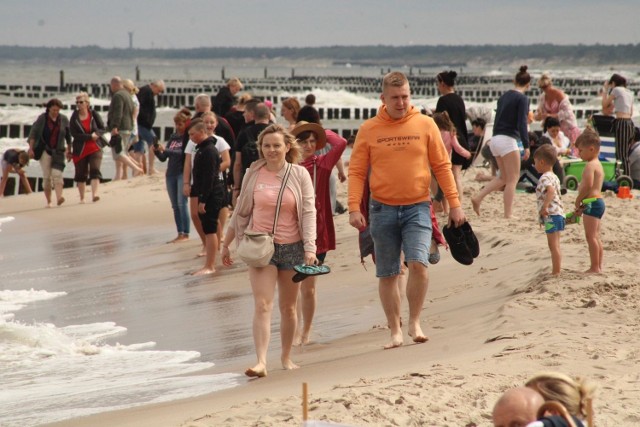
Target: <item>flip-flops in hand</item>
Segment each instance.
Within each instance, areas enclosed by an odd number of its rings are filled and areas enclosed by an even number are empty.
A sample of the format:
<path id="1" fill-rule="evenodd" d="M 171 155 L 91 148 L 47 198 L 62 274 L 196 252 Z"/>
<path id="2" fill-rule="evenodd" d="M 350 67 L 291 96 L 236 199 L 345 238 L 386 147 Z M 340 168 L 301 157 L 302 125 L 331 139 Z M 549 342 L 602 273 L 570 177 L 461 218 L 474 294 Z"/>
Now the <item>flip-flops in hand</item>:
<path id="1" fill-rule="evenodd" d="M 310 276 L 322 275 L 330 273 L 330 268 L 326 265 L 311 265 L 302 264 L 294 266 L 294 269 L 296 272 L 292 279 L 295 284 L 301 281 Z"/>

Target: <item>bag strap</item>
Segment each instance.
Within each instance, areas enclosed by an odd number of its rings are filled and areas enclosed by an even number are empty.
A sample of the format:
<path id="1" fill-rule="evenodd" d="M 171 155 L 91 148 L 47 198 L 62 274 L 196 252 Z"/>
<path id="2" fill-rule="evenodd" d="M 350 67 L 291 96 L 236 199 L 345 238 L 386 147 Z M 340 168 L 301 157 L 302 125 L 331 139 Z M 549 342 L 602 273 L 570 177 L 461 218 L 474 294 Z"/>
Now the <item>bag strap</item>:
<path id="1" fill-rule="evenodd" d="M 314 166 L 313 164 L 314 169 L 313 174 L 313 183 L 314 193 L 315 193 L 317 185 L 317 164 L 314 160 Z"/>
<path id="2" fill-rule="evenodd" d="M 274 222 L 271 235 L 275 237 L 277 223 L 281 206 L 281 202 L 286 185 L 288 179 L 290 174 L 290 171 L 292 167 L 291 163 L 287 163 L 287 168 L 285 172 L 280 190 L 278 196 L 276 207 Z"/>

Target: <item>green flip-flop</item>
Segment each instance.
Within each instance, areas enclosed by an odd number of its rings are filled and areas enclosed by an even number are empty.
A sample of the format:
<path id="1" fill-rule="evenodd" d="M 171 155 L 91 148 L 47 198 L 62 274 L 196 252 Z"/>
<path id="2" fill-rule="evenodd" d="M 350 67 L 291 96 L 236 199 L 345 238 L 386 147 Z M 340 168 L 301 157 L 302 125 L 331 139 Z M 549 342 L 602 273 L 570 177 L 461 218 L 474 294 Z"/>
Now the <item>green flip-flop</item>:
<path id="1" fill-rule="evenodd" d="M 296 273 L 293 277 L 293 282 L 296 283 L 303 281 L 307 277 L 327 274 L 331 271 L 329 266 L 325 265 L 311 265 L 302 264 L 294 266 Z"/>

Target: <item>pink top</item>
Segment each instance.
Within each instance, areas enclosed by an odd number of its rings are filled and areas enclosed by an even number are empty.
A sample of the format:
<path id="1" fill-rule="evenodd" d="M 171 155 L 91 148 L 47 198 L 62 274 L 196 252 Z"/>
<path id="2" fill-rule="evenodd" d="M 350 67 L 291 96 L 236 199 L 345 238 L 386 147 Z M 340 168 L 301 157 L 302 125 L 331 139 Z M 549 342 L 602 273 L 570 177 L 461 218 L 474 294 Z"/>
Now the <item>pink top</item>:
<path id="1" fill-rule="evenodd" d="M 270 172 L 266 167 L 259 170 L 256 184 L 253 192 L 254 204 L 252 221 L 253 223 L 249 228 L 255 231 L 272 232 L 277 200 L 282 182 L 277 176 L 278 172 Z M 281 244 L 295 243 L 301 240 L 298 225 L 296 201 L 293 192 L 287 187 L 283 194 L 280 212 L 276 229 L 275 242 Z"/>
<path id="2" fill-rule="evenodd" d="M 457 137 L 452 133 L 448 131 L 441 131 L 441 136 L 446 148 L 450 156 L 453 149 L 460 155 L 465 158 L 469 158 L 471 155 L 471 153 L 459 144 Z"/>

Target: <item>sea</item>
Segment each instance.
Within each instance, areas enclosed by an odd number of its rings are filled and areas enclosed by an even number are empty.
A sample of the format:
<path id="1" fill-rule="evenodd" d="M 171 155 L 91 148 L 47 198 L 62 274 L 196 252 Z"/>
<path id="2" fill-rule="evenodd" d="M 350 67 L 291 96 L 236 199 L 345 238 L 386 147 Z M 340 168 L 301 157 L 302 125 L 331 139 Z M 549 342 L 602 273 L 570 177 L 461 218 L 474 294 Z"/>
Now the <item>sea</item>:
<path id="1" fill-rule="evenodd" d="M 252 306 L 250 288 L 219 293 L 211 283 L 191 280 L 167 253 L 162 252 L 168 232 L 150 227 L 104 229 L 98 226 L 85 230 L 52 227 L 39 234 L 29 233 L 30 222 L 19 214 L 5 214 L 0 198 L 0 385 L 0 427 L 34 426 L 101 412 L 194 397 L 233 387 L 240 387 L 247 382 L 233 367 L 254 360 L 250 321 Z M 61 70 L 67 82 L 88 83 L 108 82 L 113 75 L 134 79 L 138 71 L 142 83 L 159 78 L 167 80 L 219 80 L 222 75 L 246 78 L 301 76 L 378 76 L 389 70 L 383 66 L 338 65 L 321 61 L 284 62 L 276 60 L 142 61 L 0 61 L 0 85 L 58 85 Z M 348 315 L 335 311 L 326 317 L 319 313 L 319 339 L 328 341 L 371 328 L 364 320 L 368 316 Z M 319 107 L 351 107 L 376 108 L 380 102 L 377 94 L 353 93 L 339 87 L 313 89 Z M 549 70 L 554 77 L 588 77 L 604 81 L 614 71 L 637 79 L 640 67 L 612 68 L 559 66 L 529 70 L 535 75 Z M 0 124 L 31 124 L 44 109 L 40 106 L 8 105 L 0 107 Z M 456 71 L 476 75 L 509 76 L 515 73 L 514 69 L 488 66 Z M 0 138 L 0 154 L 10 147 L 27 148 L 25 136 L 18 138 Z M 402 71 L 432 76 L 448 67 L 414 69 L 407 66 Z M 170 124 L 176 109 L 160 108 L 158 113 L 161 124 Z M 438 98 L 416 98 L 414 104 L 435 107 Z M 103 157 L 105 175 L 114 172 L 110 154 Z M 39 165 L 32 161 L 26 172 L 30 175 L 39 175 Z M 277 331 L 278 317 L 274 312 L 274 348 L 278 347 Z M 74 93 L 60 96 L 67 105 L 74 100 Z M 304 98 L 307 92 L 274 94 Z M 108 99 L 93 99 L 93 105 L 108 104 Z M 68 167 L 64 176 L 72 178 L 73 168 Z"/>

